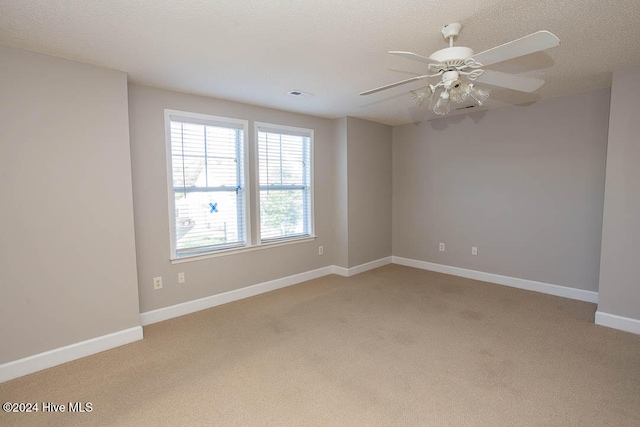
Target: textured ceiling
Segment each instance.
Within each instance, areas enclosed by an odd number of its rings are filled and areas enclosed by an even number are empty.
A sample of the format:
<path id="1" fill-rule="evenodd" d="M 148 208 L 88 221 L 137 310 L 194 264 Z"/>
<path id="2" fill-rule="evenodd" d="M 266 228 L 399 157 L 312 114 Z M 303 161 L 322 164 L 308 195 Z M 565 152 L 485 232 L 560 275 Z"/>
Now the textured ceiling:
<path id="1" fill-rule="evenodd" d="M 127 72 L 131 82 L 331 118 L 353 116 L 393 125 L 403 124 L 436 118 L 427 108 L 414 106 L 408 91 L 425 84 L 417 82 L 364 97 L 359 92 L 425 73 L 427 65 L 386 54 L 390 50 L 412 51 L 425 56 L 447 46 L 439 31 L 444 24 L 459 22 L 464 26 L 456 45 L 467 46 L 478 52 L 543 29 L 560 37 L 561 46 L 491 66 L 494 70 L 519 73 L 545 79 L 546 84 L 532 95 L 494 87 L 490 101 L 481 109 L 526 103 L 546 98 L 610 87 L 612 70 L 640 64 L 640 0 L 518 0 L 394 0 L 247 0 L 243 1 L 213 0 L 172 1 L 160 0 L 0 0 L 0 44 L 16 47 Z M 294 89 L 314 94 L 310 97 L 294 97 L 286 93 Z M 478 108 L 451 113 L 463 114 Z"/>

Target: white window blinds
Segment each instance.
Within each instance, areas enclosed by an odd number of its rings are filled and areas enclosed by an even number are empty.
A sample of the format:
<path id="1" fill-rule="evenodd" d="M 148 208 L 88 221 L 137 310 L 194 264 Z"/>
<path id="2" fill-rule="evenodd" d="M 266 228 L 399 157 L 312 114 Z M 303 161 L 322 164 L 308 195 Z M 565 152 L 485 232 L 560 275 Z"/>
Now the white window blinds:
<path id="1" fill-rule="evenodd" d="M 258 124 L 257 128 L 260 229 L 260 239 L 262 243 L 294 238 L 311 236 L 313 231 L 312 182 L 312 138 L 313 134 L 311 130 L 297 129 Z"/>
<path id="2" fill-rule="evenodd" d="M 174 212 L 173 245 L 175 258 L 243 246 L 247 243 L 246 228 L 246 218 L 245 157 L 244 146 L 246 122 L 209 116 L 184 113 L 178 114 L 169 114 L 170 138 L 170 153 L 172 181 L 171 185 Z"/>

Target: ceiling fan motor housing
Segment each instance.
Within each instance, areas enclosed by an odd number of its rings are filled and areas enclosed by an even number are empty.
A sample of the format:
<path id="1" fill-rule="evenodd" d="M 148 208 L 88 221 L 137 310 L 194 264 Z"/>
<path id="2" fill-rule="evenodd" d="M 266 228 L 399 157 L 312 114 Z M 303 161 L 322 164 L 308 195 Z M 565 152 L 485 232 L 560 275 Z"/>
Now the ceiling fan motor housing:
<path id="1" fill-rule="evenodd" d="M 474 55 L 474 51 L 471 48 L 459 46 L 450 47 L 439 50 L 433 53 L 429 58 L 440 63 L 444 63 L 449 65 L 449 63 L 463 62 L 467 59 Z"/>

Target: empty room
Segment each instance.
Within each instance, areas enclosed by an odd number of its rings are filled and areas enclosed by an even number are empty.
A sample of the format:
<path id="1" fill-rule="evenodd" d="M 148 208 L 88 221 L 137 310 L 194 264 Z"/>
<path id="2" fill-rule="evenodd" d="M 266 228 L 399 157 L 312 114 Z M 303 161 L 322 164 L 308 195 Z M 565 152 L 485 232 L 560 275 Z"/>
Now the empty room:
<path id="1" fill-rule="evenodd" d="M 256 2 L 141 0 L 137 1 L 7 0 L 0 1 L 0 185 L 3 201 L 0 230 L 0 425 L 22 425 L 519 426 L 640 426 L 640 142 L 640 2 L 490 0 L 435 2 L 423 0 L 322 2 L 287 0 Z"/>

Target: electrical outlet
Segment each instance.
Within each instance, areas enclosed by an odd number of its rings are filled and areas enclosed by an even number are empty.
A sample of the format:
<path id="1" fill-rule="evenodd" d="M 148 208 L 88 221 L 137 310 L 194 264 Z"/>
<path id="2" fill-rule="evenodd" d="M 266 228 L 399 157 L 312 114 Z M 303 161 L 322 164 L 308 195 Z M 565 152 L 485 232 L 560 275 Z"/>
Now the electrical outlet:
<path id="1" fill-rule="evenodd" d="M 478 255 L 478 248 L 474 246 L 471 251 L 472 255 Z"/>
<path id="2" fill-rule="evenodd" d="M 323 246 L 319 246 L 318 249 L 318 253 L 319 255 L 323 255 Z"/>
<path id="3" fill-rule="evenodd" d="M 162 288 L 163 287 L 162 282 L 162 277 L 156 277 L 153 279 L 154 289 L 155 290 L 157 290 Z"/>
<path id="4" fill-rule="evenodd" d="M 445 250 L 445 243 L 439 243 L 439 251 L 444 252 Z"/>
<path id="5" fill-rule="evenodd" d="M 178 275 L 178 283 L 181 284 L 185 283 L 185 273 L 183 272 L 179 272 Z"/>

